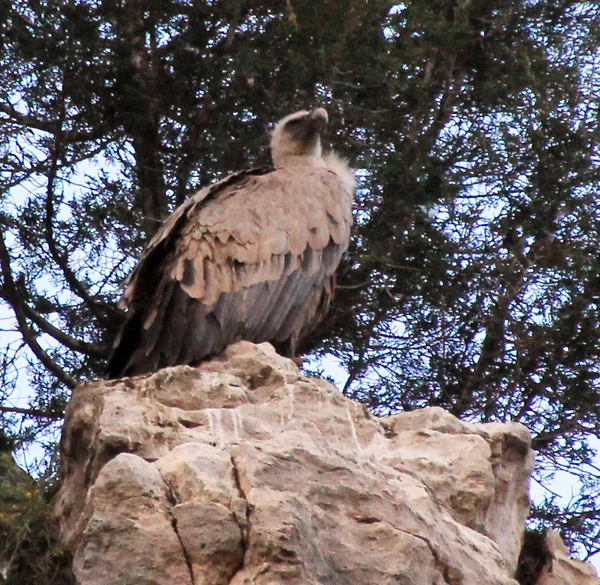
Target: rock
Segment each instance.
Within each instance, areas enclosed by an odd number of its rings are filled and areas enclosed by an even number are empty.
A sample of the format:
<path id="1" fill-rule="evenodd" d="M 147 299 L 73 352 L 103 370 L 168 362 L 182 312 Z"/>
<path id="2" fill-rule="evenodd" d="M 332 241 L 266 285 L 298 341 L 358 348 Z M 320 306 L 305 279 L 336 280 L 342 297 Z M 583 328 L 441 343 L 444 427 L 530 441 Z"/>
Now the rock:
<path id="1" fill-rule="evenodd" d="M 559 533 L 555 531 L 548 531 L 545 535 L 544 549 L 549 558 L 542 571 L 535 585 L 598 585 L 599 581 L 597 573 L 593 566 L 590 563 L 568 558 L 568 550 L 561 538 Z"/>
<path id="2" fill-rule="evenodd" d="M 534 463 L 527 430 L 516 424 L 465 424 L 439 408 L 428 408 L 383 419 L 376 418 L 325 381 L 303 377 L 293 362 L 277 355 L 270 345 L 242 342 L 229 348 L 223 356 L 194 368 L 182 366 L 135 378 L 84 384 L 76 390 L 68 406 L 62 441 L 62 485 L 55 507 L 62 539 L 74 552 L 76 577 L 81 585 L 128 584 L 226 584 L 392 584 L 512 585 L 528 509 L 528 481 Z"/>
<path id="3" fill-rule="evenodd" d="M 111 460 L 101 469 L 88 495 L 85 516 L 89 518 L 81 539 L 85 544 L 74 559 L 74 571 L 79 583 L 138 583 L 143 576 L 148 576 L 147 583 L 169 583 L 192 584 L 184 550 L 173 526 L 173 511 L 167 487 L 156 468 L 138 456 L 122 453 Z"/>

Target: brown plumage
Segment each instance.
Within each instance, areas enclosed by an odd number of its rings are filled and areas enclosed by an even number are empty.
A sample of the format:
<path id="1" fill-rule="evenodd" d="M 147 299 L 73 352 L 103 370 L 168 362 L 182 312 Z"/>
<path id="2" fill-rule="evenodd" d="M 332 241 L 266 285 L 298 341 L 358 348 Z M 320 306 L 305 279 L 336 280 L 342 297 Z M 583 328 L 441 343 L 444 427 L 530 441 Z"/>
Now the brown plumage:
<path id="1" fill-rule="evenodd" d="M 126 282 L 121 304 L 129 308 L 127 319 L 116 340 L 106 372 L 112 377 L 152 372 L 167 366 L 196 363 L 219 353 L 230 344 L 242 339 L 257 342 L 270 341 L 282 355 L 293 356 L 298 342 L 310 332 L 327 310 L 332 293 L 334 273 L 349 242 L 354 177 L 347 165 L 333 154 L 321 156 L 320 132 L 327 122 L 327 112 L 320 108 L 310 112 L 299 112 L 282 119 L 273 130 L 271 145 L 274 168 L 253 169 L 236 173 L 198 192 L 173 212 L 153 238 Z"/>

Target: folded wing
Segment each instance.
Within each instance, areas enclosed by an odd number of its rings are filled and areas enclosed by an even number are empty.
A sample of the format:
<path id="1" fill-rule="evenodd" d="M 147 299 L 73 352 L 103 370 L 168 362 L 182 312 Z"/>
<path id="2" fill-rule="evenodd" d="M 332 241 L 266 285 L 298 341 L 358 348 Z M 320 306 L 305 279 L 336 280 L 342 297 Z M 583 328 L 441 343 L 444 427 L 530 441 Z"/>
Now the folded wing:
<path id="1" fill-rule="evenodd" d="M 123 302 L 129 309 L 127 321 L 115 343 L 107 371 L 111 377 L 143 373 L 178 364 L 193 364 L 220 352 L 228 345 L 242 339 L 257 342 L 269 341 L 284 355 L 293 355 L 298 342 L 309 333 L 327 309 L 332 293 L 334 273 L 348 244 L 351 224 L 352 189 L 336 172 L 325 167 L 290 167 L 273 170 L 257 170 L 238 173 L 198 193 L 173 213 L 153 239 L 126 284 Z"/>

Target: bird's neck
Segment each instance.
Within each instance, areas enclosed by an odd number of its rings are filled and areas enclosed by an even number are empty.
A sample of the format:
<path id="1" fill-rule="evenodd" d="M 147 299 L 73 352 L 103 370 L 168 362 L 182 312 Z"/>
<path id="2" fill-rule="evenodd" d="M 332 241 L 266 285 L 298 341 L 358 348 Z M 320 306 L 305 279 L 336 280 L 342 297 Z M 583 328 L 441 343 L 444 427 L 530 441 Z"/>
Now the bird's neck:
<path id="1" fill-rule="evenodd" d="M 318 156 L 303 154 L 290 154 L 274 158 L 274 165 L 277 167 L 300 166 L 320 167 L 324 167 L 325 163 L 320 155 Z"/>

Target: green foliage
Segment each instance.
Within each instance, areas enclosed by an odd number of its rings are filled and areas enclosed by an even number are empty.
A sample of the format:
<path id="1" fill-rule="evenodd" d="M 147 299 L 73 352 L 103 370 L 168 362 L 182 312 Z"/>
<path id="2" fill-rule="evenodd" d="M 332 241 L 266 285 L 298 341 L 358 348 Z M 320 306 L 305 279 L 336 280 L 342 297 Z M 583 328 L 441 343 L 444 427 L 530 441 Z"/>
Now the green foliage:
<path id="1" fill-rule="evenodd" d="M 74 581 L 71 571 L 71 559 L 69 553 L 60 549 L 55 540 L 55 529 L 48 500 L 39 483 L 34 481 L 30 476 L 17 466 L 9 453 L 4 451 L 0 453 L 0 582 L 4 585 L 72 585 Z"/>
<path id="2" fill-rule="evenodd" d="M 7 410 L 2 421 L 10 433 L 34 435 L 61 415 L 70 385 L 99 375 L 123 315 L 116 306 L 117 288 L 161 220 L 194 189 L 247 165 L 267 162 L 265 126 L 293 109 L 324 105 L 332 116 L 328 140 L 359 169 L 354 239 L 339 274 L 339 289 L 330 315 L 303 348 L 317 358 L 334 355 L 350 375 L 343 391 L 381 413 L 437 404 L 470 421 L 518 421 L 530 427 L 538 454 L 538 482 L 547 487 L 553 472 L 564 471 L 578 481 L 579 492 L 570 503 L 553 497 L 534 509 L 534 516 L 560 528 L 582 554 L 593 554 L 600 525 L 600 487 L 592 439 L 599 434 L 600 387 L 599 166 L 599 6 L 565 0 L 416 0 L 405 3 L 335 0 L 240 3 L 229 1 L 187 2 L 25 0 L 18 3 L 0 2 L 0 226 L 1 296 L 17 333 L 3 338 L 3 406 L 10 409 L 12 393 L 29 381 L 33 394 L 29 416 Z"/>

